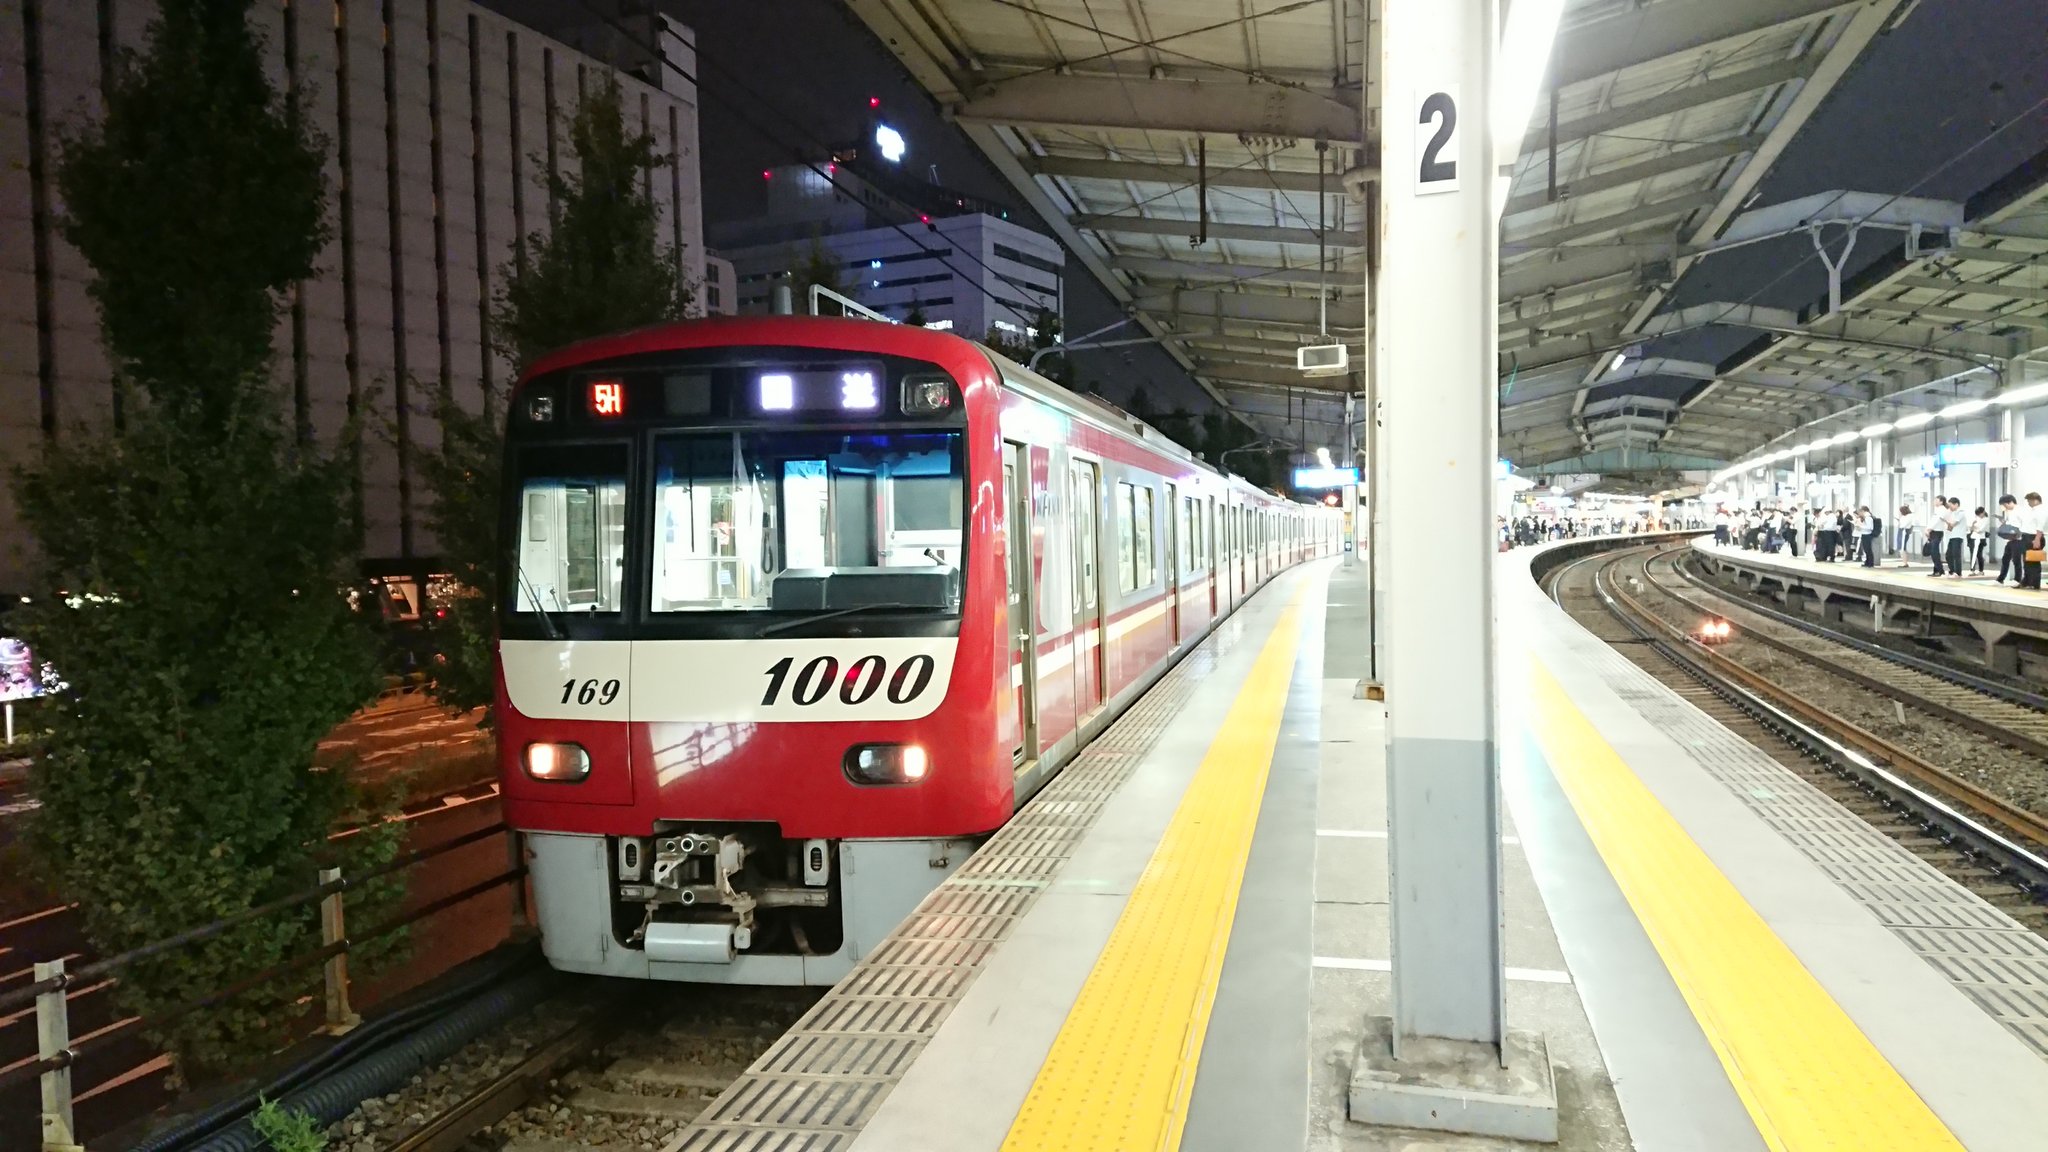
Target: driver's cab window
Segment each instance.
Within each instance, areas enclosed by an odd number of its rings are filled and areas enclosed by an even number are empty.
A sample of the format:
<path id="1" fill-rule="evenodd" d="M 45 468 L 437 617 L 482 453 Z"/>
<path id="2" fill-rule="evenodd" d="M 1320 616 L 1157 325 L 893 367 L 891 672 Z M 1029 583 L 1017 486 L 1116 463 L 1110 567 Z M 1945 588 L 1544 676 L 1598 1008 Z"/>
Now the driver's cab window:
<path id="1" fill-rule="evenodd" d="M 526 449 L 521 455 L 520 521 L 513 591 L 515 610 L 523 612 L 611 613 L 621 610 L 626 520 L 627 448 L 623 445 L 576 445 Z"/>

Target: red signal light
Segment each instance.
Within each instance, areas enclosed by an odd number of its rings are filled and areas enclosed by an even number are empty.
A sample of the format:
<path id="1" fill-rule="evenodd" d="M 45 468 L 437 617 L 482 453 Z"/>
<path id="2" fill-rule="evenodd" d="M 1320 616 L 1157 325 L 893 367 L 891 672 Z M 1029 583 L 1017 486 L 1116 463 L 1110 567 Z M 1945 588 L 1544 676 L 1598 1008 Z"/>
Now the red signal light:
<path id="1" fill-rule="evenodd" d="M 768 169 L 763 169 L 761 174 L 764 181 L 772 179 L 772 170 Z"/>
<path id="2" fill-rule="evenodd" d="M 622 381 L 615 379 L 593 381 L 590 386 L 590 406 L 593 414 L 600 417 L 613 418 L 622 416 L 624 411 L 624 393 Z"/>
<path id="3" fill-rule="evenodd" d="M 880 101 L 878 97 L 870 97 L 868 104 L 871 109 L 879 109 Z"/>

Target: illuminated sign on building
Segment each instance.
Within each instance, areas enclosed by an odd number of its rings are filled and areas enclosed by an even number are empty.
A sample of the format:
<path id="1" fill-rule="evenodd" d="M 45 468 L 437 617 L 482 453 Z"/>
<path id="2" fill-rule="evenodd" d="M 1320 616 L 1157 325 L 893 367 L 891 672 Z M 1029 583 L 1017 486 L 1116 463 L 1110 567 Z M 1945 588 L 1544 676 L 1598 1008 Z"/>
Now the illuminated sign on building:
<path id="1" fill-rule="evenodd" d="M 1299 489 L 1335 488 L 1358 483 L 1359 476 L 1357 468 L 1314 467 L 1294 469 L 1292 486 Z"/>

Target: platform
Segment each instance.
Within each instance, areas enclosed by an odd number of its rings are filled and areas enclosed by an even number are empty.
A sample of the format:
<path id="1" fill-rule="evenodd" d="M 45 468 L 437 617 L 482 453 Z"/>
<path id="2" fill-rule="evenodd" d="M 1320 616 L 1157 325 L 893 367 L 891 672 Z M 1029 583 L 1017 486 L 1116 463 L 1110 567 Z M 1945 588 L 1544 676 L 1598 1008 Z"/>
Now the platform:
<path id="1" fill-rule="evenodd" d="M 1945 641 L 1961 656 L 1976 660 L 1997 671 L 2048 680 L 2048 593 L 1997 583 L 1995 564 L 1985 576 L 1933 577 L 1928 558 L 1889 557 L 1870 568 L 1847 562 L 1818 563 L 1809 557 L 1715 545 L 1709 535 L 1692 541 L 1696 559 L 1703 566 L 1727 574 L 1746 587 L 1764 590 L 1789 605 L 1866 630 Z"/>
<path id="2" fill-rule="evenodd" d="M 1283 574 L 1190 655 L 936 893 L 668 1149 L 768 1148 L 965 1152 L 1001 1149 L 1470 1149 L 1532 1145 L 1360 1126 L 1344 1118 L 1351 1054 L 1366 1016 L 1389 1011 L 1382 706 L 1353 696 L 1361 669 L 1362 570 L 1330 561 Z M 1561 1148 L 1674 1150 L 1945 1149 L 2003 1152 L 2042 1148 L 2039 1109 L 2048 1087 L 2048 946 L 1711 721 L 1566 618 L 1534 586 L 1528 548 L 1501 556 L 1504 854 L 1508 1024 L 1542 1033 L 1557 1066 Z"/>

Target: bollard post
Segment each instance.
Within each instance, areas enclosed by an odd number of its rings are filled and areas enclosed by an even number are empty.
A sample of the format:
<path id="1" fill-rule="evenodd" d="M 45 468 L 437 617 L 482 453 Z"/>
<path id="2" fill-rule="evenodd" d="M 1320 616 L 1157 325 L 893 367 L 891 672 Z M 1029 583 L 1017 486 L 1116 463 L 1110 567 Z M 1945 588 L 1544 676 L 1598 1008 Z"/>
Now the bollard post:
<path id="1" fill-rule="evenodd" d="M 59 986 L 38 995 L 35 1007 L 38 1037 L 38 1054 L 42 1061 L 57 1061 L 59 1066 L 42 1072 L 40 1079 L 42 1152 L 83 1152 L 76 1140 L 70 1063 L 71 1057 L 68 1012 L 64 961 L 60 959 L 33 966 L 37 983 L 54 980 Z"/>
<path id="2" fill-rule="evenodd" d="M 324 966 L 324 979 L 326 1022 L 321 1031 L 327 1034 L 338 1036 L 353 1030 L 360 1022 L 360 1017 L 350 1009 L 346 950 L 328 957 Z M 346 940 L 342 891 L 337 890 L 322 898 L 320 909 L 322 946 L 330 946 Z M 338 867 L 322 869 L 319 874 L 320 885 L 325 886 L 340 880 L 342 871 Z"/>

